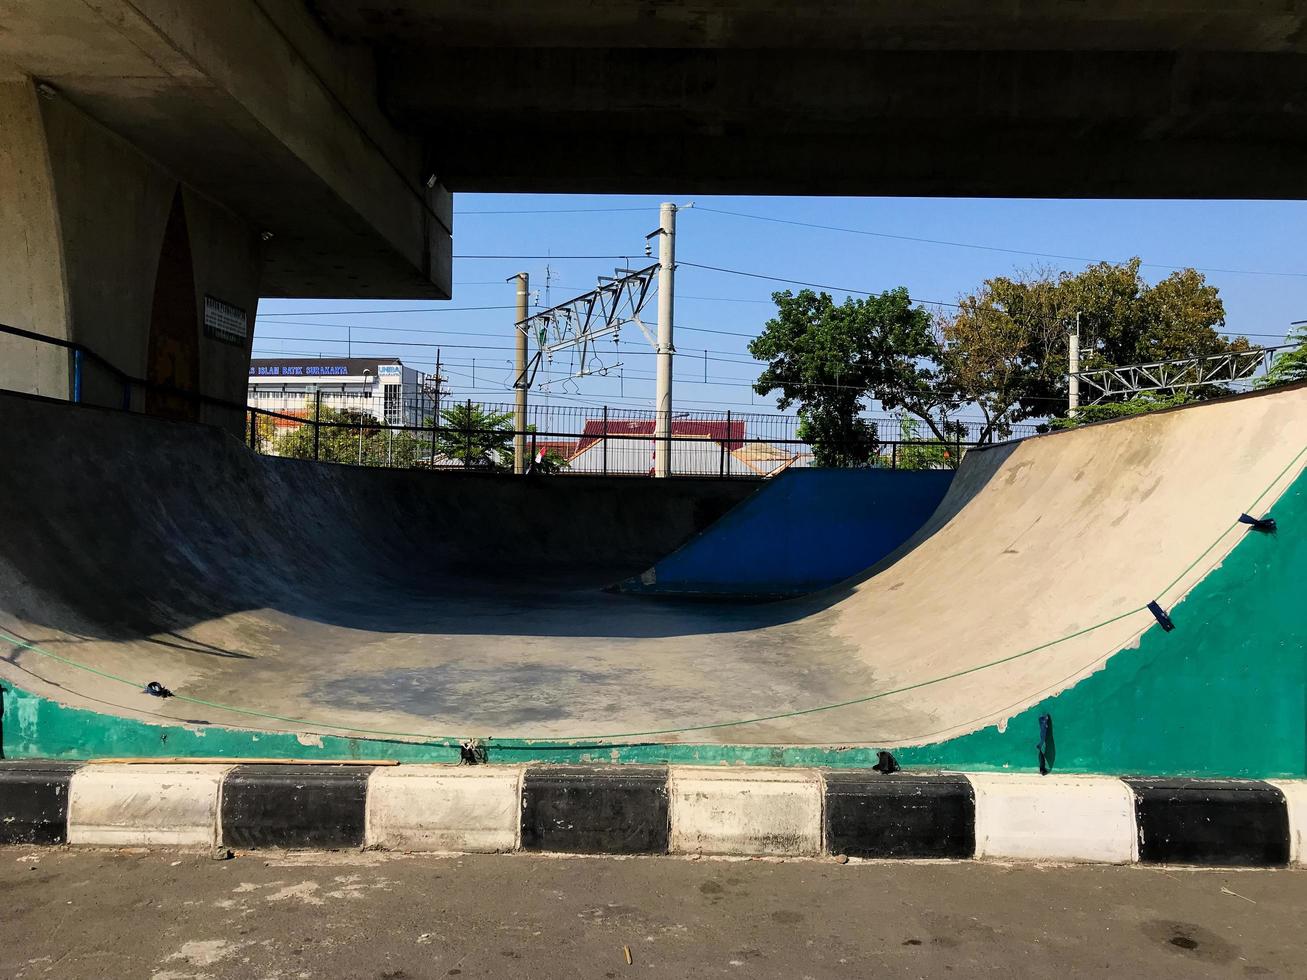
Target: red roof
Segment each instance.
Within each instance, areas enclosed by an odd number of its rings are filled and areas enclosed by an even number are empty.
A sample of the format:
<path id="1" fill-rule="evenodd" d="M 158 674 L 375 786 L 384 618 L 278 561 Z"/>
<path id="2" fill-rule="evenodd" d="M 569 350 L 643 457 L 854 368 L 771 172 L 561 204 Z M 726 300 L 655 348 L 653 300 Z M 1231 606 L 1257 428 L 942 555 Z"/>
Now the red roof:
<path id="1" fill-rule="evenodd" d="M 742 446 L 746 427 L 743 421 L 673 419 L 671 428 L 673 437 L 703 438 L 723 443 L 728 451 L 734 451 Z M 586 419 L 582 436 L 576 446 L 577 455 L 602 439 L 606 433 L 611 436 L 646 436 L 652 438 L 655 431 L 655 421 L 651 419 L 625 420 L 612 418 L 606 422 L 601 419 Z"/>

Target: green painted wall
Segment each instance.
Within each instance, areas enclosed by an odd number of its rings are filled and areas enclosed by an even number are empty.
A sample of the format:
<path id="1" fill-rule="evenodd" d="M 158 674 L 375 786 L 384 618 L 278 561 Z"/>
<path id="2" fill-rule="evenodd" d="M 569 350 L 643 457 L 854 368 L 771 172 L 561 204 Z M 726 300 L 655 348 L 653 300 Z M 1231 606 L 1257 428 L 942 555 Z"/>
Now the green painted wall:
<path id="1" fill-rule="evenodd" d="M 1307 475 L 1301 475 L 1270 511 L 1280 525 L 1276 535 L 1248 530 L 1227 559 L 1171 610 L 1176 629 L 1168 634 L 1155 625 L 1143 635 L 1138 650 L 1125 650 L 1110 659 L 1105 668 L 1068 690 L 1047 699 L 1011 719 L 1003 733 L 992 727 L 935 745 L 897 751 L 901 764 L 968 769 L 1037 770 L 1038 715 L 1052 714 L 1057 771 L 1126 774 L 1258 776 L 1307 776 L 1307 532 Z"/>
<path id="2" fill-rule="evenodd" d="M 1103 670 L 1012 718 L 1002 733 L 993 727 L 935 745 L 895 750 L 904 767 L 1037 771 L 1038 715 L 1048 711 L 1054 720 L 1055 771 L 1162 775 L 1307 776 L 1307 533 L 1307 478 L 1304 474 L 1271 509 L 1281 528 L 1275 536 L 1248 531 L 1224 563 L 1172 610 L 1176 631 L 1148 630 L 1138 648 L 1115 655 Z M 0 730 L 4 758 L 87 758 L 185 756 L 332 759 L 386 758 L 409 762 L 455 762 L 459 754 L 457 746 L 267 732 L 208 726 L 155 725 L 63 706 L 5 683 Z M 862 767 L 876 764 L 875 748 L 772 747 L 705 745 L 556 746 L 515 740 L 490 743 L 491 763 L 541 762 L 668 763 Z"/>

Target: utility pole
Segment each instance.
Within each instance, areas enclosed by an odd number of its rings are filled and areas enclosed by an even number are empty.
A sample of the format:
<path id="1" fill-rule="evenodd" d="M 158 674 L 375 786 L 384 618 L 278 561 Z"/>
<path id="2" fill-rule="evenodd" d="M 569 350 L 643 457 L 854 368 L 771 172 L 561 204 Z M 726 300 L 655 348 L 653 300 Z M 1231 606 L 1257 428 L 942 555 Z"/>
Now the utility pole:
<path id="1" fill-rule="evenodd" d="M 673 333 L 676 205 L 664 202 L 660 209 L 659 249 L 658 299 L 658 325 L 656 355 L 655 454 L 655 478 L 670 476 L 671 463 L 672 394 L 674 343 Z"/>
<path id="2" fill-rule="evenodd" d="M 1077 310 L 1075 325 L 1068 335 L 1069 365 L 1069 393 L 1068 416 L 1073 418 L 1077 415 L 1080 402 L 1079 358 L 1080 328 L 1081 314 Z"/>
<path id="3" fill-rule="evenodd" d="M 521 475 L 527 471 L 526 448 L 527 404 L 527 335 L 525 322 L 528 318 L 529 280 L 528 273 L 522 272 L 511 278 L 516 281 L 515 362 L 516 379 L 514 383 L 515 397 L 514 474 Z"/>

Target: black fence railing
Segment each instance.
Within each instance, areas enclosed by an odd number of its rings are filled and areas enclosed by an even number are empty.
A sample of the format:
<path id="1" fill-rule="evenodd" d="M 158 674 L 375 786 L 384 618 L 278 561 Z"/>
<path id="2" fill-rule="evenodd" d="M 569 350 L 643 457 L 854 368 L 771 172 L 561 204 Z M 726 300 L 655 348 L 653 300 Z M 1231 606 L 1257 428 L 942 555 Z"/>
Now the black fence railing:
<path id="1" fill-rule="evenodd" d="M 404 402 L 349 386 L 325 386 L 310 392 L 291 390 L 277 393 L 278 409 L 250 405 L 245 432 L 252 450 L 270 454 L 355 465 L 439 469 L 513 470 L 518 445 L 528 471 L 549 474 L 653 475 L 658 444 L 664 442 L 671 476 L 765 478 L 791 468 L 830 465 L 908 469 L 952 469 L 985 431 L 978 423 L 950 421 L 940 438 L 923 422 L 907 416 L 867 417 L 856 440 L 844 443 L 803 439 L 799 417 L 751 413 L 691 411 L 673 412 L 668 434 L 659 436 L 655 413 L 621 407 L 537 404 L 528 407 L 524 426 L 518 427 L 514 405 L 468 401 L 438 404 L 425 392 Z M 1034 426 L 1020 426 L 1003 437 L 1032 435 Z M 274 401 L 266 388 L 250 395 L 266 404 Z M 379 409 L 405 421 L 390 421 L 378 416 Z"/>
<path id="2" fill-rule="evenodd" d="M 0 334 L 24 343 L 65 350 L 69 359 L 67 397 L 72 401 L 196 419 L 205 405 L 228 423 L 243 414 L 246 443 L 258 453 L 364 466 L 512 472 L 518 445 L 530 473 L 652 476 L 658 442 L 665 446 L 670 475 L 762 479 L 792 468 L 825 465 L 903 469 L 954 469 L 969 448 L 1000 438 L 1022 438 L 1036 433 L 1034 425 L 1016 425 L 996 434 L 975 421 L 951 420 L 934 428 L 907 415 L 866 416 L 852 440 L 804 439 L 801 418 L 789 415 L 691 410 L 673 412 L 667 434 L 659 436 L 656 415 L 648 410 L 551 403 L 545 398 L 531 403 L 520 428 L 512 404 L 439 401 L 427 386 L 380 383 L 368 385 L 250 385 L 245 404 L 134 377 L 83 345 L 0 324 Z"/>

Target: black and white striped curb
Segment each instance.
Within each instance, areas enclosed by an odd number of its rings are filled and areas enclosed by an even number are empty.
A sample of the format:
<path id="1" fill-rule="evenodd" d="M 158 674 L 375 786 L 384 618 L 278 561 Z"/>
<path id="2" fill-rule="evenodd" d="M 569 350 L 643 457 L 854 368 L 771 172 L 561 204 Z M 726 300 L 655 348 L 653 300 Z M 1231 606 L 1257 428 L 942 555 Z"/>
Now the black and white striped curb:
<path id="1" fill-rule="evenodd" d="M 682 767 L 323 766 L 0 762 L 0 843 L 132 846 L 332 848 L 367 847 L 400 851 L 793 856 L 843 855 L 867 858 L 980 858 L 1081 862 L 1142 862 L 1240 866 L 1307 864 L 1307 781 L 1216 781 L 1056 775 L 878 773 L 873 771 Z"/>

